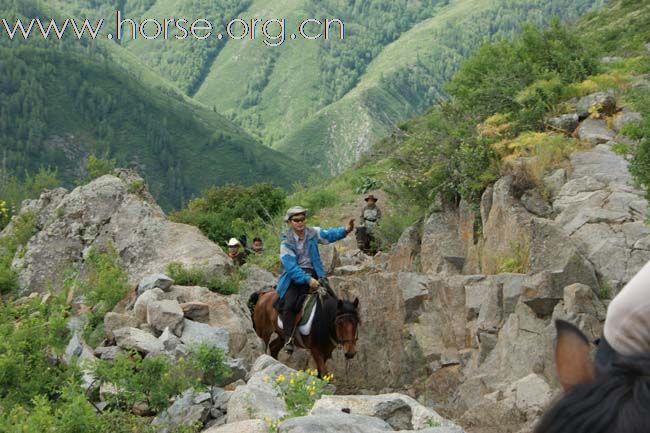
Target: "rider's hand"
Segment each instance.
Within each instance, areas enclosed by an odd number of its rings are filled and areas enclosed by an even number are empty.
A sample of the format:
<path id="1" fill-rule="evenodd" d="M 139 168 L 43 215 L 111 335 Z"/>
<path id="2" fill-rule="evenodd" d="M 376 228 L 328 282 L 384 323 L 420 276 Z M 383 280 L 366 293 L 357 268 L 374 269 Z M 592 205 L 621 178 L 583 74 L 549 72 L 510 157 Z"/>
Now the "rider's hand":
<path id="1" fill-rule="evenodd" d="M 319 284 L 318 280 L 314 279 L 316 278 L 311 278 L 309 282 L 309 286 L 311 289 L 315 289 L 318 288 Z"/>
<path id="2" fill-rule="evenodd" d="M 346 231 L 348 234 L 354 230 L 355 223 L 355 219 L 353 218 L 351 219 L 350 219 L 346 227 Z"/>

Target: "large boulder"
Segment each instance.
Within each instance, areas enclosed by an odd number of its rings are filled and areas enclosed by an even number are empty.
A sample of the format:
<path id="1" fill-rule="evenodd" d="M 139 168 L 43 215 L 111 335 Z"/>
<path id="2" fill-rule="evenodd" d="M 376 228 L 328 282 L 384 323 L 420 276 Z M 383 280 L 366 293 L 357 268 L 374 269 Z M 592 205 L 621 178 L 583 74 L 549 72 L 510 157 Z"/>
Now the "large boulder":
<path id="1" fill-rule="evenodd" d="M 232 394 L 228 403 L 227 416 L 228 424 L 252 419 L 263 419 L 268 418 L 276 420 L 288 415 L 286 404 L 273 384 L 280 374 L 289 377 L 293 370 L 266 355 L 262 355 L 255 362 L 251 370 L 251 376 L 247 384 L 238 386 Z"/>
<path id="2" fill-rule="evenodd" d="M 394 431 L 389 424 L 377 418 L 359 415 L 350 415 L 343 413 L 335 415 L 317 415 L 292 418 L 280 424 L 278 430 L 279 433 L 311 433 L 315 432 L 326 433 L 370 433 L 389 432 Z"/>
<path id="3" fill-rule="evenodd" d="M 205 423 L 210 417 L 211 397 L 209 393 L 198 393 L 193 389 L 189 389 L 176 399 L 174 403 L 167 409 L 158 415 L 152 422 L 158 433 L 169 433 L 177 431 L 182 427 L 191 427 L 198 423 Z"/>
<path id="4" fill-rule="evenodd" d="M 149 303 L 147 310 L 147 323 L 154 329 L 161 332 L 168 328 L 176 335 L 180 337 L 183 331 L 184 323 L 184 313 L 179 303 L 175 300 L 162 300 Z"/>
<path id="5" fill-rule="evenodd" d="M 595 145 L 598 144 L 606 143 L 614 139 L 616 135 L 615 132 L 608 128 L 606 121 L 601 119 L 594 119 L 590 118 L 583 121 L 577 129 L 577 134 L 579 139 Z"/>
<path id="6" fill-rule="evenodd" d="M 111 246 L 115 249 L 128 276 L 130 284 L 134 286 L 146 275 L 164 272 L 169 263 L 178 262 L 190 267 L 197 267 L 212 275 L 224 275 L 230 267 L 228 258 L 222 250 L 208 239 L 195 227 L 168 221 L 164 213 L 147 192 L 146 188 L 135 191 L 130 185 L 143 182 L 141 178 L 128 170 L 117 171 L 117 176 L 105 175 L 63 196 L 61 189 L 54 193 L 48 193 L 38 200 L 25 203 L 24 212 L 36 210 L 39 231 L 31 238 L 23 255 L 14 261 L 23 291 L 42 291 L 51 284 L 56 289 L 61 287 L 64 273 L 72 267 L 83 270 L 84 257 L 90 248 L 95 247 L 102 250 Z"/>
<path id="7" fill-rule="evenodd" d="M 269 428 L 265 422 L 261 420 L 255 419 L 253 420 L 247 420 L 231 423 L 224 425 L 212 427 L 203 431 L 202 433 L 269 433 Z"/>
<path id="8" fill-rule="evenodd" d="M 113 331 L 117 345 L 122 348 L 127 350 L 132 349 L 145 354 L 158 354 L 164 350 L 164 345 L 154 336 L 140 329 L 129 327 L 120 328 Z"/>

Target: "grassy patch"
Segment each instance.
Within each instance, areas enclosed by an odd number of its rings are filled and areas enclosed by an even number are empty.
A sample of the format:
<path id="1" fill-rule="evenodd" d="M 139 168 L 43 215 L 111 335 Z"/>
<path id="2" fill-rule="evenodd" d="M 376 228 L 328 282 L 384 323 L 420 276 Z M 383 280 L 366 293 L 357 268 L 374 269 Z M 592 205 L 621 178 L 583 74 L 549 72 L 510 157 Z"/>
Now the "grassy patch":
<path id="1" fill-rule="evenodd" d="M 514 241 L 510 243 L 510 253 L 502 257 L 497 260 L 496 273 L 525 273 L 528 271 L 529 263 L 529 246 L 525 243 Z"/>
<path id="2" fill-rule="evenodd" d="M 237 294 L 239 290 L 239 279 L 237 276 L 227 279 L 221 277 L 208 275 L 204 270 L 196 267 L 192 268 L 186 268 L 180 263 L 175 262 L 169 264 L 167 268 L 167 273 L 178 285 L 191 286 L 198 286 L 205 287 L 212 291 L 225 295 Z"/>

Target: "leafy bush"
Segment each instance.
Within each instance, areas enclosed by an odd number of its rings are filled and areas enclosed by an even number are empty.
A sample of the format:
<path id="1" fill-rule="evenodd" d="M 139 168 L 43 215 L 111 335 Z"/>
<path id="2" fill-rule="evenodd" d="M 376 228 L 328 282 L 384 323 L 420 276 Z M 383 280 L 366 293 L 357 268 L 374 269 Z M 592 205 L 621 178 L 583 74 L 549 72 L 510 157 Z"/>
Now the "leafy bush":
<path id="1" fill-rule="evenodd" d="M 400 206 L 401 211 L 390 214 L 383 215 L 376 227 L 374 232 L 378 245 L 379 249 L 386 251 L 394 244 L 398 241 L 405 229 L 416 223 L 418 219 L 422 218 L 424 211 L 420 208 L 413 206 Z"/>
<path id="2" fill-rule="evenodd" d="M 273 385 L 278 391 L 281 397 L 285 401 L 289 415 L 288 417 L 298 417 L 307 415 L 316 401 L 324 395 L 327 385 L 334 379 L 332 374 L 326 376 L 322 379 L 317 378 L 318 372 L 315 370 L 307 370 L 305 371 L 292 372 L 288 378 L 283 374 L 278 375 L 274 380 Z"/>
<path id="3" fill-rule="evenodd" d="M 33 213 L 24 213 L 15 217 L 13 225 L 10 232 L 5 235 L 0 241 L 0 294 L 15 292 L 18 288 L 18 281 L 16 272 L 11 268 L 11 264 L 15 255 L 18 251 L 20 247 L 25 245 L 34 234 L 36 232 L 35 217 Z"/>
<path id="4" fill-rule="evenodd" d="M 497 260 L 497 273 L 524 273 L 528 271 L 529 263 L 529 247 L 527 244 L 518 242 L 511 242 L 509 255 L 502 257 Z"/>
<path id="5" fill-rule="evenodd" d="M 68 337 L 65 325 L 68 314 L 68 309 L 63 295 L 52 298 L 47 304 L 42 304 L 39 296 L 26 303 L 19 305 L 8 303 L 0 306 L 0 412 L 8 413 L 14 408 L 20 406 L 30 407 L 33 397 L 40 395 L 46 398 L 58 398 L 61 391 L 68 382 L 79 383 L 76 369 L 65 367 L 57 361 L 67 343 Z"/>
<path id="6" fill-rule="evenodd" d="M 194 285 L 208 288 L 212 291 L 227 295 L 238 293 L 239 289 L 239 284 L 237 276 L 228 279 L 217 276 L 209 276 L 202 268 L 185 268 L 181 263 L 173 262 L 168 265 L 167 270 L 168 275 L 174 280 L 176 284 L 190 286 Z"/>
<path id="7" fill-rule="evenodd" d="M 104 253 L 95 248 L 92 248 L 86 257 L 82 275 L 71 274 L 66 280 L 64 285 L 67 290 L 71 289 L 78 293 L 85 295 L 87 301 L 92 307 L 84 333 L 89 345 L 99 343 L 103 337 L 103 324 L 104 316 L 116 306 L 128 293 L 128 277 L 125 271 L 121 268 L 118 255 L 111 245 Z"/>
<path id="8" fill-rule="evenodd" d="M 88 158 L 86 167 L 87 175 L 86 182 L 88 182 L 98 178 L 104 175 L 112 173 L 115 170 L 117 163 L 115 159 L 102 159 L 98 158 L 94 155 L 90 155 Z"/>
<path id="9" fill-rule="evenodd" d="M 190 388 L 200 388 L 202 383 L 208 385 L 219 384 L 232 373 L 225 363 L 225 358 L 223 350 L 202 344 L 192 349 L 189 357 L 180 359 L 173 363 L 164 356 L 157 356 L 142 358 L 136 353 L 122 353 L 118 355 L 114 362 L 106 361 L 98 361 L 92 364 L 92 372 L 100 383 L 111 384 L 114 388 L 114 393 L 107 393 L 106 397 L 113 407 L 123 410 L 130 410 L 135 403 L 145 402 L 152 411 L 156 413 L 168 407 L 170 398 Z"/>
<path id="10" fill-rule="evenodd" d="M 269 222 L 284 210 L 286 194 L 283 190 L 266 183 L 262 183 L 248 187 L 233 185 L 212 188 L 206 191 L 201 197 L 191 200 L 186 208 L 171 215 L 172 220 L 197 226 L 211 240 L 222 245 L 231 237 L 239 236 L 232 224 L 237 220 L 248 222 L 258 221 Z"/>

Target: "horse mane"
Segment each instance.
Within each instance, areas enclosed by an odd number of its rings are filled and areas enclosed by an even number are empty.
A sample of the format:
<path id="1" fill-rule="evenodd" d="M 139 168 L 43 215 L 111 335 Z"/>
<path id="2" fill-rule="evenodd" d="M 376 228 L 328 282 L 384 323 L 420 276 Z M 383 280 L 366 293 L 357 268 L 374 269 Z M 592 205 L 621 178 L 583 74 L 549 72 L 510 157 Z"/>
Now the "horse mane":
<path id="1" fill-rule="evenodd" d="M 605 371 L 600 371 L 592 382 L 575 386 L 553 405 L 543 417 L 536 428 L 534 433 L 646 433 L 650 424 L 650 354 L 630 356 L 618 355 Z"/>

